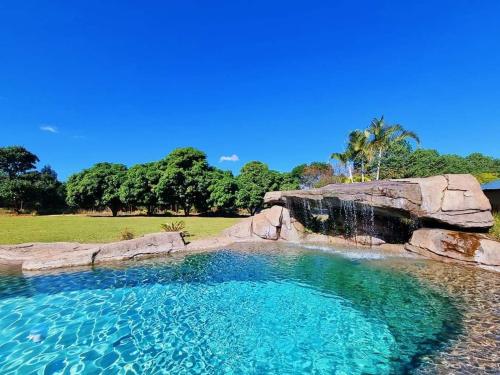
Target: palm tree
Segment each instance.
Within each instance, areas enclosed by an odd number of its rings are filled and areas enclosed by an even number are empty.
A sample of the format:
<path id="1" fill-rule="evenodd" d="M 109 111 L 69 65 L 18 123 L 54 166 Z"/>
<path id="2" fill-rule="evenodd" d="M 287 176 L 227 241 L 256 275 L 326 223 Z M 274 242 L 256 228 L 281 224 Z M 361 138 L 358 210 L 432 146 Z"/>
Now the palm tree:
<path id="1" fill-rule="evenodd" d="M 350 180 L 352 184 L 354 182 L 353 178 L 351 165 L 350 163 L 352 159 L 352 153 L 348 150 L 344 151 L 346 152 L 340 153 L 332 153 L 330 158 L 338 160 L 343 167 L 348 169 Z"/>
<path id="2" fill-rule="evenodd" d="M 354 160 L 360 162 L 361 166 L 361 181 L 364 182 L 365 180 L 365 166 L 369 164 L 373 158 L 373 149 L 372 145 L 369 140 L 370 134 L 367 130 L 362 131 L 360 130 L 353 130 L 349 135 L 348 149 L 349 149 L 351 154 L 354 155 Z"/>
<path id="3" fill-rule="evenodd" d="M 420 141 L 418 137 L 414 132 L 406 130 L 399 124 L 391 125 L 385 124 L 383 115 L 380 119 L 374 118 L 371 123 L 368 129 L 367 129 L 371 137 L 370 143 L 373 150 L 377 156 L 377 165 L 376 180 L 379 180 L 380 176 L 381 163 L 383 154 L 392 144 L 409 139 L 414 139 L 418 144 Z"/>

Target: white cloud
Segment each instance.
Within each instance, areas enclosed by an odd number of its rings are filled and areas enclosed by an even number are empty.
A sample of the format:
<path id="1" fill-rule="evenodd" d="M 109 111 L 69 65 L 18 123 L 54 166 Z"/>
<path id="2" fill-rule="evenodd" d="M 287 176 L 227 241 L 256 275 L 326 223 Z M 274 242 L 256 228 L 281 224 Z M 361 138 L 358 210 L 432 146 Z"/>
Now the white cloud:
<path id="1" fill-rule="evenodd" d="M 228 161 L 232 162 L 236 162 L 239 161 L 239 157 L 235 154 L 234 154 L 230 156 L 221 156 L 219 160 L 221 162 Z"/>
<path id="2" fill-rule="evenodd" d="M 42 125 L 44 126 L 40 126 L 40 130 L 47 132 L 54 133 L 58 133 L 58 131 L 57 127 L 48 125 Z"/>

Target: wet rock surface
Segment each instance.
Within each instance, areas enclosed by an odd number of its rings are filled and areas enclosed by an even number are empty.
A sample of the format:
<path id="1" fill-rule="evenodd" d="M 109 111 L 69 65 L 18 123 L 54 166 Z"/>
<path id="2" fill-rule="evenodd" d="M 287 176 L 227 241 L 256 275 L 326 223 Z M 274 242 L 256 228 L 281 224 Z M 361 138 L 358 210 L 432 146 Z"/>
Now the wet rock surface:
<path id="1" fill-rule="evenodd" d="M 464 232 L 439 229 L 422 228 L 414 232 L 410 240 L 404 247 L 408 250 L 430 258 L 448 262 L 460 262 L 466 264 L 479 266 L 483 268 L 496 271 L 500 271 L 500 242 L 493 240 L 482 234 Z"/>

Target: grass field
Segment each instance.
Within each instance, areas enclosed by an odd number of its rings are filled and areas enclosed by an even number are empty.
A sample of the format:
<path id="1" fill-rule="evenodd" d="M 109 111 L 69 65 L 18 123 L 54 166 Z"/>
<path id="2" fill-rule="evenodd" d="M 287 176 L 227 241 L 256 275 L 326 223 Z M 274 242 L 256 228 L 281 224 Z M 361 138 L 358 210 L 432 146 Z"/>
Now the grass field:
<path id="1" fill-rule="evenodd" d="M 187 239 L 190 241 L 219 234 L 223 230 L 241 220 L 237 218 L 202 217 L 144 217 L 140 216 L 134 217 L 98 217 L 74 215 L 34 216 L 20 216 L 0 215 L 0 244 L 13 244 L 29 242 L 52 242 L 63 241 L 87 243 L 102 243 L 120 240 L 121 232 L 127 228 L 137 237 L 148 233 L 161 232 L 160 224 L 181 220 L 185 222 L 187 231 L 192 235 Z"/>

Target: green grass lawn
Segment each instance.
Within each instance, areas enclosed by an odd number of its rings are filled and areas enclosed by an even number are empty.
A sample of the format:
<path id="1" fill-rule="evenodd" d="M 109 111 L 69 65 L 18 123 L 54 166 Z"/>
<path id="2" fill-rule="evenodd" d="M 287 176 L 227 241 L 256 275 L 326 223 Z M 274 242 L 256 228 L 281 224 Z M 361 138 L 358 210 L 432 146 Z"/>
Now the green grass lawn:
<path id="1" fill-rule="evenodd" d="M 148 233 L 161 232 L 160 224 L 169 222 L 183 220 L 186 225 L 186 230 L 192 235 L 187 239 L 190 241 L 219 234 L 223 230 L 238 222 L 239 218 L 197 217 L 99 217 L 72 215 L 36 216 L 18 216 L 0 215 L 0 244 L 13 244 L 29 242 L 52 242 L 63 241 L 87 243 L 102 243 L 120 240 L 121 232 L 127 228 L 137 237 Z"/>

